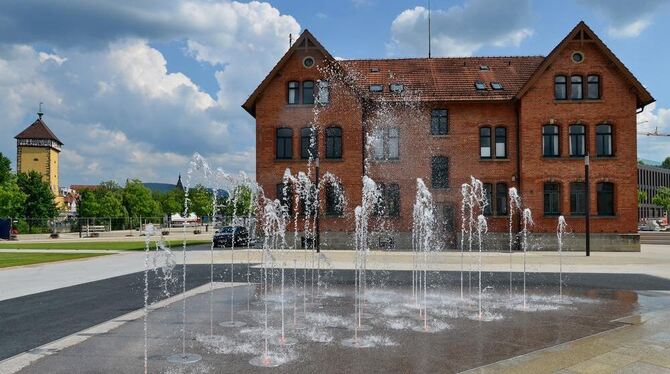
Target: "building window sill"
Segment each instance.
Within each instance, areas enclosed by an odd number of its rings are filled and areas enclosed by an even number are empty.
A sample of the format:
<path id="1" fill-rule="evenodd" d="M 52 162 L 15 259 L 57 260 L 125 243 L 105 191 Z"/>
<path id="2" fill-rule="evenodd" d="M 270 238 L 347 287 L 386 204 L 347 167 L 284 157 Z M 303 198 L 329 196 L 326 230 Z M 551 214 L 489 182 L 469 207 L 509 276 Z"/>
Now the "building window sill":
<path id="1" fill-rule="evenodd" d="M 602 98 L 598 99 L 589 99 L 583 98 L 585 99 L 554 99 L 554 103 L 557 104 L 585 104 L 596 103 L 600 104 L 605 102 Z"/>
<path id="2" fill-rule="evenodd" d="M 432 134 L 431 132 L 430 136 L 434 138 L 448 138 L 451 136 L 448 134 Z"/>
<path id="3" fill-rule="evenodd" d="M 511 160 L 508 158 L 480 158 L 479 161 L 482 162 L 508 162 Z"/>

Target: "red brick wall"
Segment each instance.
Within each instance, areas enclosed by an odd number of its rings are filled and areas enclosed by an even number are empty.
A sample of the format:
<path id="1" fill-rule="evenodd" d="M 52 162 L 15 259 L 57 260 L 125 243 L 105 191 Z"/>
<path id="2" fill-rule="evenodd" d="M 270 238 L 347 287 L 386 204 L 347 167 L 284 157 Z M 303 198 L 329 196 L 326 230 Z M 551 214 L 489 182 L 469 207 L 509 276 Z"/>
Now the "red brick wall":
<path id="1" fill-rule="evenodd" d="M 519 102 L 428 103 L 419 107 L 364 110 L 350 90 L 331 79 L 331 101 L 318 115 L 321 173 L 332 172 L 342 180 L 348 202 L 347 216 L 340 218 L 322 217 L 321 231 L 349 231 L 354 229 L 353 208 L 360 203 L 361 179 L 363 172 L 363 131 L 368 131 L 376 124 L 394 122 L 400 130 L 400 159 L 396 161 L 370 161 L 369 175 L 379 183 L 398 183 L 401 191 L 401 217 L 387 220 L 391 227 L 403 231 L 411 231 L 412 211 L 416 189 L 416 178 L 422 178 L 430 188 L 431 155 L 449 156 L 449 189 L 431 189 L 436 203 L 453 205 L 456 217 L 455 230 L 460 231 L 460 185 L 474 176 L 487 183 L 505 182 L 509 187 L 516 186 L 516 139 L 517 109 L 521 124 L 521 193 L 525 204 L 533 210 L 536 225 L 532 230 L 540 232 L 553 232 L 556 226 L 556 217 L 543 217 L 543 182 L 550 180 L 560 181 L 562 187 L 561 206 L 571 228 L 576 232 L 583 231 L 583 218 L 569 218 L 569 182 L 583 180 L 583 160 L 568 157 L 568 125 L 578 121 L 587 127 L 588 150 L 595 154 L 595 125 L 607 121 L 613 126 L 615 157 L 607 159 L 591 158 L 591 213 L 596 215 L 596 182 L 611 181 L 615 186 L 615 217 L 593 217 L 592 232 L 623 233 L 636 232 L 637 212 L 636 185 L 636 97 L 631 87 L 611 63 L 591 43 L 569 46 L 565 51 Z M 318 67 L 306 68 L 301 64 L 306 55 L 317 58 L 317 66 L 323 65 L 323 56 L 315 49 L 297 51 L 269 85 L 256 104 L 257 179 L 269 197 L 275 197 L 276 184 L 281 182 L 285 169 L 290 168 L 293 173 L 306 170 L 306 161 L 300 158 L 300 129 L 315 120 L 313 106 L 287 106 L 287 81 L 319 80 L 321 76 Z M 559 73 L 569 76 L 573 73 L 587 74 L 596 73 L 601 77 L 601 101 L 559 102 L 554 100 L 553 76 Z M 482 160 L 479 156 L 479 128 L 484 125 L 507 127 L 507 158 L 503 160 Z M 562 158 L 546 159 L 541 156 L 541 127 L 552 120 L 560 126 Z M 325 160 L 324 128 L 335 123 L 343 128 L 343 160 Z M 291 127 L 293 131 L 293 160 L 275 160 L 275 134 L 277 127 Z M 430 114 L 433 109 L 449 109 L 449 134 L 445 136 L 430 135 Z M 489 217 L 489 231 L 507 231 L 507 217 Z M 572 50 L 581 50 L 586 59 L 578 65 L 570 60 Z"/>
<path id="2" fill-rule="evenodd" d="M 568 125 L 580 122 L 586 126 L 587 152 L 592 153 L 590 172 L 591 177 L 590 210 L 593 217 L 591 228 L 592 232 L 623 233 L 637 233 L 637 191 L 636 110 L 636 97 L 631 85 L 625 80 L 613 64 L 591 43 L 571 42 L 520 101 L 522 185 L 524 201 L 533 211 L 536 224 L 534 231 L 555 231 L 556 217 L 542 217 L 543 205 L 543 182 L 555 181 L 561 184 L 561 210 L 571 228 L 577 232 L 584 232 L 584 217 L 570 217 L 569 182 L 583 181 L 584 169 L 584 158 L 570 158 L 568 144 Z M 586 74 L 598 74 L 601 78 L 601 100 L 563 101 L 554 100 L 554 77 L 557 73 L 565 75 L 580 74 L 586 79 Z M 560 127 L 561 157 L 557 159 L 542 158 L 541 133 L 542 125 L 554 122 Z M 615 217 L 597 217 L 596 182 L 607 181 L 614 183 L 615 191 Z M 605 121 L 612 125 L 614 134 L 613 140 L 615 156 L 611 158 L 595 158 L 595 127 Z M 571 58 L 573 51 L 582 51 L 585 57 L 582 63 L 574 63 Z"/>
<path id="3" fill-rule="evenodd" d="M 290 168 L 294 176 L 299 171 L 307 172 L 307 160 L 300 159 L 300 129 L 315 121 L 314 105 L 287 105 L 287 85 L 289 81 L 317 80 L 322 78 L 323 55 L 315 48 L 305 50 L 299 50 L 291 57 L 282 70 L 272 81 L 257 102 L 256 113 L 257 180 L 268 197 L 276 198 L 276 184 L 281 183 L 286 168 Z M 356 205 L 360 204 L 363 169 L 362 150 L 362 112 L 360 104 L 350 91 L 339 82 L 331 81 L 330 103 L 318 111 L 318 148 L 320 156 L 321 176 L 329 171 L 341 179 L 346 197 L 349 202 L 349 217 L 333 218 L 322 215 L 321 224 L 322 230 L 354 231 L 354 223 L 350 213 Z M 342 160 L 325 159 L 325 127 L 336 125 L 342 128 L 343 141 Z M 289 127 L 293 129 L 293 158 L 289 160 L 276 160 L 276 130 L 280 127 Z M 305 68 L 302 62 L 305 56 L 313 56 L 317 61 L 316 67 Z M 325 207 L 321 206 L 321 212 L 325 212 Z M 324 196 L 319 201 L 325 201 Z"/>

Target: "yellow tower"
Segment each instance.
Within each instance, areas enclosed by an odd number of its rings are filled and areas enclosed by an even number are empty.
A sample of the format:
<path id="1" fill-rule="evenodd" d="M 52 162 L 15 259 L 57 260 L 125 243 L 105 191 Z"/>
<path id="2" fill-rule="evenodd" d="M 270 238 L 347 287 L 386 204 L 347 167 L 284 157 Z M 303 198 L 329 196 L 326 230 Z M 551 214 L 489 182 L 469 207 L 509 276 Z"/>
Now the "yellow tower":
<path id="1" fill-rule="evenodd" d="M 43 114 L 41 110 L 38 113 L 38 119 L 15 137 L 17 141 L 17 171 L 25 173 L 35 171 L 42 175 L 43 179 L 48 182 L 59 206 L 62 206 L 63 200 L 59 192 L 59 154 L 63 144 L 48 127 L 42 119 Z"/>

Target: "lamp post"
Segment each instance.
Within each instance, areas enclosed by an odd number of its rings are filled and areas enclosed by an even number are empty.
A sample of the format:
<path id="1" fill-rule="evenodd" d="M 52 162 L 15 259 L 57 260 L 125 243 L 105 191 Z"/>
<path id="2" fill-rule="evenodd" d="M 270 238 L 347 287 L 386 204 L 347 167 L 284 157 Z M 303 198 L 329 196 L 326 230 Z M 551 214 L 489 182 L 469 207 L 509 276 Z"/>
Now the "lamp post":
<path id="1" fill-rule="evenodd" d="M 586 203 L 585 201 L 586 208 L 585 215 L 585 246 L 586 256 L 590 256 L 590 194 L 589 171 L 589 162 L 590 164 L 589 156 L 587 153 L 584 159 L 584 163 L 585 187 Z"/>

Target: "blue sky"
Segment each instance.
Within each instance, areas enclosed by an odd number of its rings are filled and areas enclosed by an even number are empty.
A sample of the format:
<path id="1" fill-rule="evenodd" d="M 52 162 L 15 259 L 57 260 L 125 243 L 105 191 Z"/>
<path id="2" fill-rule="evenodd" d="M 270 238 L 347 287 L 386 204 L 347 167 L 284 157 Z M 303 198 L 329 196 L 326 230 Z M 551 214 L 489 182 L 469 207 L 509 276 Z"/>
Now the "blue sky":
<path id="1" fill-rule="evenodd" d="M 0 152 L 15 159 L 14 135 L 34 120 L 39 101 L 45 102 L 45 119 L 65 144 L 61 164 L 61 185 L 138 177 L 147 181 L 174 182 L 177 174 L 184 171 L 193 152 L 200 152 L 216 165 L 232 172 L 241 170 L 254 175 L 254 120 L 238 107 L 288 48 L 288 33 L 295 35 L 307 27 L 335 57 L 366 58 L 422 56 L 427 55 L 426 15 L 427 1 L 369 0 L 240 2 L 200 0 L 163 0 L 90 2 L 21 0 L 4 1 L 0 24 L 0 110 L 4 115 Z M 670 57 L 668 45 L 670 0 L 573 0 L 569 1 L 493 0 L 433 0 L 433 55 L 546 55 L 580 19 L 586 21 L 658 100 L 639 116 L 641 132 L 658 127 L 660 131 L 670 132 L 670 80 L 666 67 Z M 659 160 L 670 154 L 670 138 L 639 137 L 639 157 Z"/>

